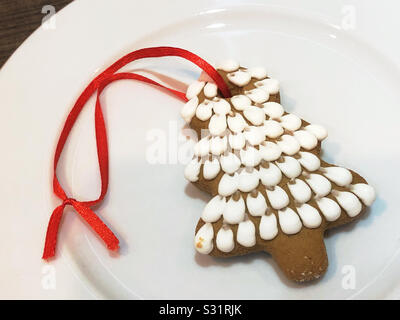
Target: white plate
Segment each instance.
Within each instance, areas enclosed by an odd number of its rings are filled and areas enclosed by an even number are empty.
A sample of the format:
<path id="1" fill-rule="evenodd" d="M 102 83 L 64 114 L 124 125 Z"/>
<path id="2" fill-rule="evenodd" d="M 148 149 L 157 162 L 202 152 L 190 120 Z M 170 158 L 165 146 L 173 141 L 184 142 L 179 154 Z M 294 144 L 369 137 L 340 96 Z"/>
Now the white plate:
<path id="1" fill-rule="evenodd" d="M 0 72 L 1 115 L 0 119 L 2 220 L 0 225 L 2 282 L 0 298 L 242 298 L 246 299 L 313 298 L 400 298 L 400 281 L 398 191 L 400 187 L 398 131 L 400 97 L 399 84 L 400 49 L 396 34 L 400 23 L 397 18 L 399 3 L 391 0 L 387 7 L 373 1 L 356 1 L 351 6 L 342 1 L 302 1 L 213 1 L 101 1 L 77 0 L 56 15 L 56 29 L 39 28 L 14 54 Z M 327 273 L 321 281 L 306 285 L 296 285 L 286 280 L 268 255 L 260 253 L 226 260 L 197 255 L 192 245 L 194 228 L 208 197 L 187 184 L 183 176 L 183 165 L 174 162 L 174 144 L 184 122 L 178 117 L 182 103 L 164 93 L 139 83 L 123 82 L 114 84 L 102 95 L 109 133 L 111 182 L 107 198 L 96 211 L 110 224 L 122 241 L 120 257 L 113 257 L 70 208 L 66 210 L 61 229 L 57 260 L 48 265 L 40 260 L 45 230 L 50 213 L 58 203 L 51 191 L 51 166 L 55 144 L 66 114 L 86 83 L 117 57 L 134 49 L 154 45 L 179 46 L 193 51 L 211 62 L 228 57 L 236 58 L 245 66 L 264 65 L 272 76 L 281 80 L 282 100 L 287 109 L 310 121 L 327 126 L 330 135 L 323 145 L 325 159 L 354 169 L 365 177 L 378 190 L 378 198 L 366 217 L 356 224 L 330 232 L 326 239 L 330 265 Z M 99 187 L 93 131 L 93 103 L 90 103 L 74 129 L 59 170 L 63 184 L 71 195 L 83 199 L 96 197 Z M 197 69 L 179 59 L 160 59 L 131 64 L 130 68 L 151 68 L 187 82 L 198 77 Z M 147 161 L 146 154 L 151 143 L 147 138 L 156 133 L 166 134 L 172 142 L 168 150 L 171 162 L 155 166 Z"/>

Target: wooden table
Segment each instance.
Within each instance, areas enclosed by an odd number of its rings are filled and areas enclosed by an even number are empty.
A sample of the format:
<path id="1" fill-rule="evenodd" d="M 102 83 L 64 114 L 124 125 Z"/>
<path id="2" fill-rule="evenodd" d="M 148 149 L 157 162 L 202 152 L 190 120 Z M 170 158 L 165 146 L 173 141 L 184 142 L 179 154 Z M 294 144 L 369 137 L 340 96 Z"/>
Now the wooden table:
<path id="1" fill-rule="evenodd" d="M 60 10 L 73 0 L 0 0 L 0 68 L 12 54 L 28 36 L 40 26 L 46 13 L 42 13 L 42 8 L 47 5 L 51 5 L 55 8 L 56 12 Z"/>

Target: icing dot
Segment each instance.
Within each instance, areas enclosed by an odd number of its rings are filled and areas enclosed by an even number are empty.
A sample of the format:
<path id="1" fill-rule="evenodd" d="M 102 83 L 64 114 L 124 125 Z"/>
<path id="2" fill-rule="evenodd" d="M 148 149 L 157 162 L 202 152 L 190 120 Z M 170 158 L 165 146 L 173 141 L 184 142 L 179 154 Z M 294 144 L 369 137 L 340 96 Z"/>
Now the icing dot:
<path id="1" fill-rule="evenodd" d="M 251 75 L 247 72 L 245 71 L 239 70 L 232 73 L 228 73 L 227 76 L 227 77 L 229 81 L 237 86 L 241 87 L 245 86 L 249 83 L 251 79 Z"/>
<path id="2" fill-rule="evenodd" d="M 244 135 L 247 141 L 253 146 L 258 145 L 265 140 L 264 130 L 260 127 L 250 126 L 246 128 L 244 132 Z"/>
<path id="3" fill-rule="evenodd" d="M 233 153 L 229 152 L 227 155 L 223 155 L 220 157 L 220 161 L 221 165 L 223 171 L 229 174 L 231 174 L 237 171 L 239 168 L 241 164 L 240 159 Z"/>
<path id="4" fill-rule="evenodd" d="M 282 105 L 276 102 L 268 102 L 263 104 L 263 108 L 265 113 L 272 119 L 277 119 L 281 117 L 283 115 L 284 111 Z"/>
<path id="5" fill-rule="evenodd" d="M 264 122 L 265 118 L 265 114 L 263 110 L 263 109 L 260 108 L 255 106 L 249 106 L 244 109 L 243 113 L 247 120 L 248 120 L 254 125 L 260 125 Z"/>
<path id="6" fill-rule="evenodd" d="M 335 221 L 339 218 L 341 213 L 341 209 L 339 205 L 333 200 L 329 198 L 325 197 L 319 199 L 317 199 L 316 202 L 319 208 L 326 219 L 328 221 Z"/>
<path id="7" fill-rule="evenodd" d="M 253 102 L 258 103 L 262 103 L 268 100 L 269 98 L 269 93 L 266 91 L 262 89 L 257 88 L 249 91 L 246 91 L 245 93 Z"/>
<path id="8" fill-rule="evenodd" d="M 311 198 L 312 194 L 310 187 L 302 180 L 298 179 L 295 179 L 294 183 L 288 183 L 288 187 L 293 197 L 297 202 L 302 203 L 308 202 Z"/>
<path id="9" fill-rule="evenodd" d="M 243 169 L 239 174 L 239 185 L 238 187 L 240 191 L 245 192 L 249 192 L 253 190 L 258 186 L 259 182 L 259 175 L 258 170 L 254 169 L 250 169 L 250 170 Z"/>
<path id="10" fill-rule="evenodd" d="M 265 90 L 270 94 L 277 94 L 279 91 L 279 81 L 275 79 L 271 79 L 270 78 L 260 81 L 256 82 L 255 85 L 257 87 L 263 88 Z"/>
<path id="11" fill-rule="evenodd" d="M 226 173 L 222 176 L 222 177 L 219 183 L 218 188 L 218 194 L 224 196 L 229 196 L 236 192 L 238 188 L 238 176 L 236 172 L 233 176 L 232 174 L 232 176 Z"/>
<path id="12" fill-rule="evenodd" d="M 196 117 L 201 120 L 204 121 L 209 120 L 212 114 L 212 103 L 204 102 L 197 107 L 196 113 Z"/>
<path id="13" fill-rule="evenodd" d="M 289 204 L 289 200 L 288 196 L 284 190 L 280 187 L 279 186 L 275 186 L 272 190 L 267 189 L 266 192 L 270 203 L 273 208 L 278 210 L 283 208 L 287 206 Z"/>
<path id="14" fill-rule="evenodd" d="M 223 213 L 226 201 L 224 197 L 218 195 L 214 197 L 207 203 L 207 204 L 204 209 L 201 216 L 202 220 L 206 222 L 215 222 L 219 220 Z"/>
<path id="15" fill-rule="evenodd" d="M 297 211 L 304 225 L 305 226 L 309 228 L 316 228 L 320 226 L 322 221 L 322 219 L 317 209 L 312 206 L 308 204 L 303 204 L 299 207 L 297 207 Z"/>
<path id="16" fill-rule="evenodd" d="M 324 176 L 325 176 L 334 183 L 339 186 L 348 186 L 352 181 L 352 176 L 351 172 L 347 169 L 346 168 L 331 166 L 333 167 L 328 167 L 320 168 L 323 170 L 321 170 Z"/>
<path id="17" fill-rule="evenodd" d="M 338 191 L 334 190 L 336 191 L 332 193 L 336 198 L 339 204 L 346 212 L 350 217 L 354 217 L 358 215 L 361 211 L 362 209 L 362 205 L 358 198 L 352 193 L 351 192 L 343 191 Z"/>
<path id="18" fill-rule="evenodd" d="M 243 198 L 240 196 L 238 200 L 234 200 L 234 197 L 232 197 L 227 201 L 223 211 L 223 216 L 225 221 L 230 224 L 236 224 L 240 222 L 244 219 L 245 215 L 245 204 Z"/>
<path id="19" fill-rule="evenodd" d="M 231 148 L 235 150 L 239 150 L 243 148 L 245 145 L 245 141 L 246 143 L 245 137 L 243 133 L 238 133 L 236 134 L 230 134 L 228 137 L 229 143 Z"/>
<path id="20" fill-rule="evenodd" d="M 351 185 L 350 190 L 359 197 L 366 206 L 371 206 L 374 201 L 376 197 L 376 194 L 374 188 L 367 184 L 362 183 L 358 183 L 358 184 Z"/>
<path id="21" fill-rule="evenodd" d="M 216 114 L 221 115 L 225 115 L 231 111 L 231 107 L 229 103 L 229 102 L 224 99 L 219 99 L 218 101 L 214 101 L 213 104 L 213 109 Z"/>
<path id="22" fill-rule="evenodd" d="M 184 120 L 188 123 L 190 122 L 194 115 L 195 115 L 197 106 L 199 101 L 197 97 L 195 97 L 186 102 L 181 111 L 181 115 Z"/>
<path id="23" fill-rule="evenodd" d="M 252 77 L 258 80 L 259 80 L 263 79 L 267 77 L 267 72 L 265 68 L 261 67 L 255 67 L 250 69 L 249 70 L 249 71 Z"/>
<path id="24" fill-rule="evenodd" d="M 248 221 L 244 221 L 240 222 L 238 227 L 237 234 L 237 242 L 243 246 L 246 247 L 251 247 L 255 245 L 256 243 L 255 231 L 255 227 L 252 221 L 250 220 L 246 220 Z"/>
<path id="25" fill-rule="evenodd" d="M 258 192 L 256 198 L 251 195 L 247 195 L 246 202 L 247 207 L 249 212 L 252 216 L 263 216 L 265 213 L 267 209 L 267 204 L 265 199 L 261 192 Z"/>
<path id="26" fill-rule="evenodd" d="M 281 155 L 281 151 L 280 147 L 276 144 L 272 142 L 264 142 L 260 144 L 259 151 L 262 158 L 263 159 L 266 161 L 273 161 L 278 159 Z"/>
<path id="27" fill-rule="evenodd" d="M 325 139 L 328 135 L 328 134 L 327 130 L 323 127 L 319 125 L 311 124 L 312 125 L 308 125 L 305 129 L 315 135 L 318 140 L 321 140 Z"/>
<path id="28" fill-rule="evenodd" d="M 273 187 L 277 185 L 281 180 L 282 178 L 282 174 L 278 167 L 272 163 L 269 163 L 269 164 L 268 168 L 263 168 L 265 167 L 261 166 L 260 165 L 259 174 L 262 184 L 268 187 Z"/>
<path id="29" fill-rule="evenodd" d="M 195 97 L 200 93 L 203 88 L 205 84 L 205 82 L 203 81 L 196 81 L 189 85 L 189 86 L 187 89 L 186 96 L 189 100 Z"/>
<path id="30" fill-rule="evenodd" d="M 280 124 L 280 123 L 274 120 L 266 120 L 263 125 L 264 133 L 267 137 L 272 138 L 276 138 L 280 136 L 285 132 Z"/>
<path id="31" fill-rule="evenodd" d="M 201 157 L 205 156 L 209 154 L 210 146 L 210 144 L 209 137 L 205 137 L 203 138 L 195 144 L 194 148 L 194 152 L 195 156 L 200 157 Z"/>
<path id="32" fill-rule="evenodd" d="M 214 235 L 213 228 L 211 224 L 212 223 L 205 223 L 198 231 L 195 237 L 195 247 L 198 252 L 204 254 L 209 254 L 213 249 L 213 240 L 212 242 Z"/>
<path id="33" fill-rule="evenodd" d="M 213 83 L 209 82 L 205 85 L 204 90 L 204 95 L 208 98 L 212 98 L 216 96 L 217 94 L 217 86 Z"/>
<path id="34" fill-rule="evenodd" d="M 243 111 L 246 107 L 251 105 L 251 101 L 247 96 L 243 95 L 236 95 L 231 98 L 231 102 L 236 110 Z"/>
<path id="35" fill-rule="evenodd" d="M 292 136 L 286 134 L 281 137 L 280 141 L 277 142 L 279 146 L 283 152 L 284 153 L 288 155 L 293 155 L 297 153 L 300 149 L 300 145 L 298 141 Z"/>
<path id="36" fill-rule="evenodd" d="M 299 217 L 296 213 L 295 211 L 290 208 L 286 208 L 283 210 L 279 210 L 278 213 L 279 219 L 279 223 L 283 232 L 286 234 L 294 234 L 298 233 L 301 229 L 302 228 L 302 224 Z"/>
<path id="37" fill-rule="evenodd" d="M 300 118 L 297 116 L 293 114 L 288 114 L 281 117 L 281 126 L 290 131 L 294 131 L 298 130 L 301 126 L 302 122 Z"/>
<path id="38" fill-rule="evenodd" d="M 209 127 L 210 133 L 215 136 L 218 135 L 222 134 L 226 129 L 227 128 L 227 124 L 226 117 L 221 115 L 213 115 L 210 120 Z"/>
<path id="39" fill-rule="evenodd" d="M 283 156 L 283 160 L 281 163 L 279 160 L 275 162 L 284 175 L 290 179 L 291 179 L 295 178 L 301 174 L 302 170 L 300 164 L 295 158 L 286 156 Z"/>
<path id="40" fill-rule="evenodd" d="M 300 156 L 300 157 L 298 160 L 303 167 L 307 170 L 310 171 L 314 171 L 320 168 L 320 160 L 315 154 L 308 152 L 299 152 Z"/>
<path id="41" fill-rule="evenodd" d="M 220 164 L 218 160 L 218 159 L 215 158 L 210 161 L 211 160 L 206 160 L 203 167 L 203 177 L 207 180 L 211 180 L 215 178 L 218 174 L 220 171 Z"/>
<path id="42" fill-rule="evenodd" d="M 227 226 L 223 226 L 218 232 L 217 234 L 216 241 L 217 248 L 221 251 L 226 253 L 231 252 L 234 248 L 235 244 L 234 243 L 234 239 L 232 230 L 228 227 Z"/>
<path id="43" fill-rule="evenodd" d="M 201 162 L 196 158 L 192 160 L 191 160 L 187 166 L 185 167 L 184 174 L 185 178 L 190 181 L 193 182 L 197 181 L 200 171 Z"/>
<path id="44" fill-rule="evenodd" d="M 226 151 L 227 149 L 227 138 L 226 136 L 222 137 L 216 136 L 210 139 L 210 150 L 213 155 L 220 155 Z"/>
<path id="45" fill-rule="evenodd" d="M 310 174 L 306 179 L 307 184 L 309 185 L 315 194 L 319 197 L 323 197 L 329 194 L 331 190 L 331 184 L 328 179 L 327 179 L 321 175 L 317 174 Z"/>
<path id="46" fill-rule="evenodd" d="M 314 135 L 307 131 L 304 130 L 294 131 L 294 136 L 298 141 L 301 147 L 302 147 L 307 150 L 310 150 L 316 147 L 318 143 L 318 141 Z"/>
<path id="47" fill-rule="evenodd" d="M 237 133 L 242 132 L 247 125 L 241 114 L 237 113 L 232 117 L 233 116 L 228 116 L 227 121 L 229 128 L 232 132 Z"/>
<path id="48" fill-rule="evenodd" d="M 231 59 L 227 59 L 222 61 L 217 64 L 217 69 L 222 70 L 228 72 L 236 71 L 240 67 L 239 63 L 235 60 Z"/>
<path id="49" fill-rule="evenodd" d="M 273 214 L 269 214 L 271 215 L 266 215 L 262 216 L 259 227 L 260 237 L 265 240 L 271 240 L 276 237 L 278 233 L 277 220 L 275 215 Z"/>
<path id="50" fill-rule="evenodd" d="M 240 150 L 240 156 L 241 162 L 244 166 L 253 167 L 257 166 L 260 162 L 261 161 L 261 157 L 258 150 L 251 146 L 249 146 L 245 149 Z"/>

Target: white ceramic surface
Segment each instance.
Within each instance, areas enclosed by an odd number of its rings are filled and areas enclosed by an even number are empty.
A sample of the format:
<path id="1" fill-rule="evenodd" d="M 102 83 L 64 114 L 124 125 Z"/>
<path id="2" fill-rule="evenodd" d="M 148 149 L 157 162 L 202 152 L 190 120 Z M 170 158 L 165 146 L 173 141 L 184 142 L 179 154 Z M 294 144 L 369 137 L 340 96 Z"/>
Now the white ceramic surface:
<path id="1" fill-rule="evenodd" d="M 400 298 L 400 216 L 397 209 L 400 177 L 398 167 L 400 150 L 398 125 L 400 99 L 399 84 L 400 47 L 396 33 L 400 25 L 397 15 L 398 1 L 352 1 L 287 1 L 181 1 L 77 0 L 56 15 L 56 28 L 52 30 L 38 29 L 14 54 L 0 71 L 1 197 L 0 251 L 1 273 L 0 298 L 163 298 L 277 299 Z M 111 186 L 105 202 L 96 210 L 120 237 L 122 243 L 120 257 L 111 255 L 71 209 L 67 209 L 61 229 L 57 260 L 48 265 L 40 260 L 48 217 L 58 202 L 51 192 L 51 166 L 55 144 L 66 114 L 83 87 L 96 73 L 122 54 L 138 48 L 157 45 L 178 46 L 194 51 L 212 63 L 227 57 L 238 59 L 245 66 L 265 66 L 271 75 L 281 80 L 282 103 L 286 108 L 313 123 L 320 123 L 328 128 L 329 136 L 323 145 L 325 159 L 355 169 L 377 189 L 378 197 L 368 215 L 356 224 L 330 232 L 326 239 L 330 265 L 327 273 L 321 281 L 306 285 L 293 284 L 286 280 L 268 255 L 260 253 L 227 260 L 198 255 L 193 248 L 194 228 L 208 197 L 184 181 L 182 164 L 150 164 L 146 156 L 150 144 L 149 136 L 162 132 L 171 138 L 167 158 L 174 163 L 174 143 L 182 145 L 180 134 L 183 123 L 178 114 L 183 103 L 143 84 L 128 82 L 115 83 L 102 95 L 109 133 Z M 94 198 L 100 190 L 93 133 L 93 101 L 90 102 L 74 129 L 60 167 L 60 175 L 68 193 L 80 199 Z M 179 59 L 160 59 L 131 64 L 129 69 L 150 68 L 187 82 L 198 77 L 198 69 Z M 355 271 L 355 288 L 347 286 L 348 275 Z"/>

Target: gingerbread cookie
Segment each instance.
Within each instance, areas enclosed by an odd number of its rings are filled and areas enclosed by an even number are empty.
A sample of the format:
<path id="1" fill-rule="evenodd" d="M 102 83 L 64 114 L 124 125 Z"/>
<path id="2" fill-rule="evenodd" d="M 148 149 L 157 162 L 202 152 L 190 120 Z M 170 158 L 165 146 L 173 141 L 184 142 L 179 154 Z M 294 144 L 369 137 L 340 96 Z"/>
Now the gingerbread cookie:
<path id="1" fill-rule="evenodd" d="M 280 103 L 279 82 L 268 77 L 265 68 L 248 69 L 240 66 L 236 61 L 229 60 L 220 64 L 217 69 L 229 87 L 231 98 L 222 98 L 215 83 L 199 80 L 189 86 L 186 95 L 189 100 L 183 107 L 181 115 L 197 133 L 199 140 L 194 147 L 194 157 L 184 170 L 185 177 L 200 189 L 210 194 L 212 198 L 206 205 L 197 224 L 194 242 L 196 250 L 200 253 L 220 257 L 243 255 L 251 252 L 262 251 L 270 253 L 286 276 L 295 281 L 302 282 L 319 278 L 327 270 L 328 260 L 323 238 L 325 230 L 359 219 L 375 198 L 374 189 L 359 175 L 351 170 L 324 162 L 320 157 L 321 141 L 327 137 L 327 131 L 320 125 L 310 124 L 296 115 L 286 112 Z"/>

